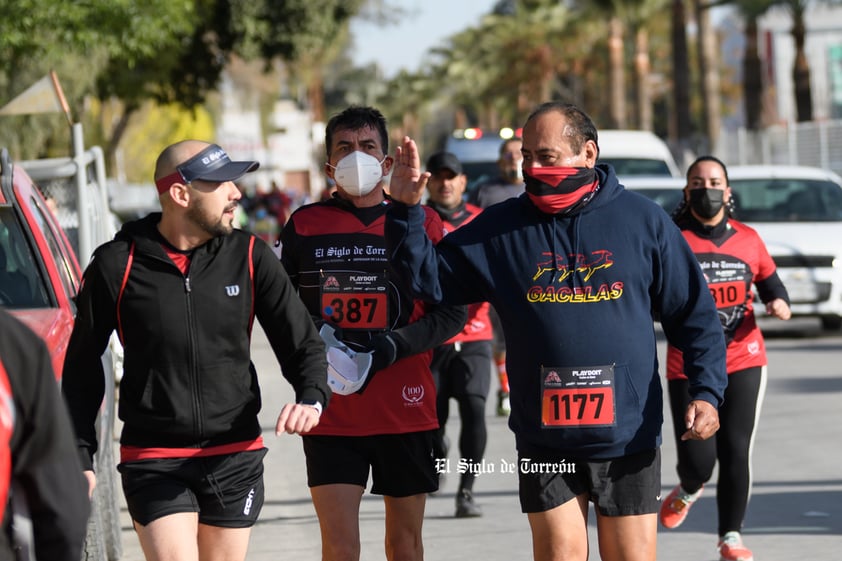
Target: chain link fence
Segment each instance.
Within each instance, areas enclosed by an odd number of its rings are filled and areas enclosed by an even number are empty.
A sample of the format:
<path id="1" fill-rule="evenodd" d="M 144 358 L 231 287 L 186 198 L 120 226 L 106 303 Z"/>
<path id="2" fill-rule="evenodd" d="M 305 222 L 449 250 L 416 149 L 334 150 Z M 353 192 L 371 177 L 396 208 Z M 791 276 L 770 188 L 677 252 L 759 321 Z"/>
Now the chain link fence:
<path id="1" fill-rule="evenodd" d="M 18 162 L 38 185 L 48 203 L 53 206 L 53 210 L 59 223 L 76 253 L 84 269 L 94 249 L 99 245 L 112 238 L 116 230 L 116 218 L 110 210 L 105 181 L 103 158 L 101 150 L 96 147 L 84 152 L 80 159 L 68 158 L 58 158 L 24 161 Z M 81 175 L 76 171 L 82 166 Z"/>
<path id="2" fill-rule="evenodd" d="M 717 151 L 720 157 L 730 165 L 761 164 L 801 165 L 823 168 L 842 175 L 842 119 L 816 122 L 796 123 L 770 126 L 761 131 L 753 132 L 742 128 L 735 131 L 723 131 Z"/>

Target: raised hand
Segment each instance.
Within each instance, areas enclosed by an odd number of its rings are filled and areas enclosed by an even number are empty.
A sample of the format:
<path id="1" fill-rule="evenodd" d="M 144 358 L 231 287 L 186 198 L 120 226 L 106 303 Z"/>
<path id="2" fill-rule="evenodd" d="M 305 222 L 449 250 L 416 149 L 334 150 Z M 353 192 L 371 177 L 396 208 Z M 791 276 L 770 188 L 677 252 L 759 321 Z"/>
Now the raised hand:
<path id="1" fill-rule="evenodd" d="M 395 155 L 395 162 L 390 181 L 389 192 L 392 199 L 408 205 L 414 205 L 420 203 L 430 175 L 429 171 L 422 174 L 419 153 L 415 141 L 405 135 L 402 145 L 397 147 Z"/>

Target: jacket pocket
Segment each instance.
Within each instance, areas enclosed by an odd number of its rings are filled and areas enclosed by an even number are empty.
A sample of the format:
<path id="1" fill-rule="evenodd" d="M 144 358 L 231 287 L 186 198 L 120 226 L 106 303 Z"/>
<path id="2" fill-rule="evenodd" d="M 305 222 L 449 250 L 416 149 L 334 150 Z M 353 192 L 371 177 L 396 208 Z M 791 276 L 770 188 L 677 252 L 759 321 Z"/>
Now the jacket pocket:
<path id="1" fill-rule="evenodd" d="M 200 392 L 208 436 L 212 437 L 217 433 L 253 421 L 260 409 L 260 391 L 256 374 L 251 364 L 241 366 L 232 361 L 221 361 L 211 365 L 204 365 L 201 369 L 201 385 Z"/>

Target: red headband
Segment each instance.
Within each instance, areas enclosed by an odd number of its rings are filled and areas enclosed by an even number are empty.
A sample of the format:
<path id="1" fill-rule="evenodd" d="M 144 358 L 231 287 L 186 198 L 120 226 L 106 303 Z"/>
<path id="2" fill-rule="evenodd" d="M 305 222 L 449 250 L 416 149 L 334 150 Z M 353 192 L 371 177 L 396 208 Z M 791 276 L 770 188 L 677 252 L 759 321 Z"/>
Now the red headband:
<path id="1" fill-rule="evenodd" d="M 175 171 L 175 172 L 157 180 L 156 183 L 156 187 L 159 194 L 162 194 L 168 191 L 173 184 L 180 183 L 184 183 L 184 179 L 179 171 Z"/>

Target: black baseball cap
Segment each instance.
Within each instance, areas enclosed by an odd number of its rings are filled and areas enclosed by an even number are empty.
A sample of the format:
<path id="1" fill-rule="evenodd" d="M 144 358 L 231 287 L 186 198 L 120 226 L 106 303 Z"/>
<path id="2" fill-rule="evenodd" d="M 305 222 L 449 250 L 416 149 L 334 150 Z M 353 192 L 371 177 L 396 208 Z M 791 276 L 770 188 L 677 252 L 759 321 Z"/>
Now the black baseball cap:
<path id="1" fill-rule="evenodd" d="M 197 154 L 186 161 L 176 166 L 176 172 L 156 181 L 156 185 L 159 193 L 167 191 L 174 182 L 189 183 L 196 180 L 218 183 L 239 179 L 246 173 L 256 170 L 259 166 L 259 161 L 232 161 L 225 151 L 219 146 L 215 144 L 211 144 Z"/>
<path id="2" fill-rule="evenodd" d="M 427 171 L 434 174 L 443 169 L 447 169 L 458 175 L 463 173 L 462 165 L 458 158 L 453 153 L 445 151 L 441 151 L 431 155 L 426 164 Z"/>

